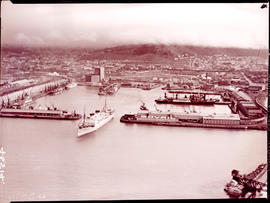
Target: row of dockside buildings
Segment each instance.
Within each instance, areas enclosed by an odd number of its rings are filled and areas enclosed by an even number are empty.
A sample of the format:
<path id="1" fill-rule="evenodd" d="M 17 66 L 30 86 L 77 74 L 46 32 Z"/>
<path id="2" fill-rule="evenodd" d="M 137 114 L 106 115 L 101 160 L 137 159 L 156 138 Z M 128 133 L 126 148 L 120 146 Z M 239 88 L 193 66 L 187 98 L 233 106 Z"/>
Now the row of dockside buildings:
<path id="1" fill-rule="evenodd" d="M 240 111 L 242 115 L 250 119 L 253 119 L 263 117 L 264 115 L 263 111 L 252 101 L 246 99 L 242 97 L 235 92 L 230 92 L 231 97 L 237 102 L 237 107 L 238 111 Z"/>

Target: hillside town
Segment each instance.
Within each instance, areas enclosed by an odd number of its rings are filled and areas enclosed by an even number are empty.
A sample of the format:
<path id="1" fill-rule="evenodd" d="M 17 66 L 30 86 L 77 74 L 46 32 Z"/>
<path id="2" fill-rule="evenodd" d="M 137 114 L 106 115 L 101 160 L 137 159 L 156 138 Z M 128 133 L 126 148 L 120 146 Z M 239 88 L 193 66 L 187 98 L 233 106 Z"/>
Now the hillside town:
<path id="1" fill-rule="evenodd" d="M 268 69 L 267 62 L 267 58 L 252 56 L 236 56 L 220 55 L 207 56 L 184 54 L 169 59 L 157 61 L 134 59 L 130 57 L 131 59 L 116 60 L 112 59 L 100 59 L 88 60 L 87 58 L 81 57 L 80 52 L 74 51 L 48 50 L 28 50 L 4 49 L 2 54 L 1 73 L 1 89 L 17 86 L 27 86 L 46 82 L 55 77 L 59 77 L 63 76 L 74 79 L 78 84 L 85 85 L 101 85 L 103 81 L 119 82 L 124 87 L 138 87 L 147 89 L 162 85 L 171 88 L 213 90 L 225 86 L 231 86 L 242 89 L 254 98 L 260 93 L 267 93 Z M 104 72 L 101 80 L 97 75 L 100 67 Z"/>

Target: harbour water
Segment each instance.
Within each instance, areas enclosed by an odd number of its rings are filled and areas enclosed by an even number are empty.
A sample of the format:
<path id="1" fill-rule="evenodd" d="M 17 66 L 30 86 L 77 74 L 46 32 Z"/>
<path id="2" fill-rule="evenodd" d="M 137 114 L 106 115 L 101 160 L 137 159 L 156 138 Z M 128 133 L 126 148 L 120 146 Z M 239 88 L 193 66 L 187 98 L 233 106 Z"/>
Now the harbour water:
<path id="1" fill-rule="evenodd" d="M 144 90 L 125 88 L 121 88 L 115 95 L 107 96 L 107 104 L 115 110 L 115 116 L 113 120 L 94 133 L 78 138 L 76 130 L 77 121 L 44 120 L 0 118 L 0 144 L 4 147 L 6 163 L 5 172 L 5 184 L 0 184 L 0 202 L 6 203 L 17 200 L 75 200 L 118 199 L 197 199 L 228 198 L 223 190 L 225 185 L 231 178 L 231 169 L 237 169 L 242 173 L 248 173 L 255 169 L 259 164 L 267 162 L 267 131 L 196 128 L 174 127 L 131 124 L 120 123 L 119 119 L 123 114 L 137 111 L 144 101 L 149 109 L 155 109 L 154 100 L 163 94 L 160 89 Z M 78 113 L 90 112 L 104 105 L 105 97 L 97 94 L 98 90 L 90 87 L 78 86 L 55 96 L 48 96 L 38 99 L 37 103 L 43 105 L 51 105 L 69 110 L 76 109 Z M 231 114 L 230 109 L 225 105 L 203 106 L 184 106 L 156 105 L 157 109 L 164 110 L 188 112 L 194 111 L 202 113 L 218 113 Z"/>

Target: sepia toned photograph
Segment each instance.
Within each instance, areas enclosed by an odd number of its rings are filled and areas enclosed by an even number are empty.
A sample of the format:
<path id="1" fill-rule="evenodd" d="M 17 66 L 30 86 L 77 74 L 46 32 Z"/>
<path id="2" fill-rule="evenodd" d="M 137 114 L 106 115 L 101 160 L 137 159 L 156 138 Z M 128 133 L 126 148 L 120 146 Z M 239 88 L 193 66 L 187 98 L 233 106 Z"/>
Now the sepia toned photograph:
<path id="1" fill-rule="evenodd" d="M 269 3 L 94 3 L 18 4 L 7 0 L 1 2 L 0 134 L 0 203 L 15 201 L 107 200 L 226 199 L 250 199 L 267 198 L 267 151 L 269 16 Z"/>

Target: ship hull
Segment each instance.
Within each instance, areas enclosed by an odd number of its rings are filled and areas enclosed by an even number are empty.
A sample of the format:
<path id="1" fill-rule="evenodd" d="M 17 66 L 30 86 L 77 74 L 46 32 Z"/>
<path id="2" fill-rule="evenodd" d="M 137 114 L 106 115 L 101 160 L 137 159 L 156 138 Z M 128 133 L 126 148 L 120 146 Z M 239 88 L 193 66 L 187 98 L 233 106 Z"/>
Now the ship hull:
<path id="1" fill-rule="evenodd" d="M 186 101 L 176 100 L 168 100 L 156 99 L 155 102 L 159 104 L 179 104 L 194 105 L 213 105 L 216 103 L 213 101 L 197 102 Z"/>
<path id="2" fill-rule="evenodd" d="M 47 110 L 27 109 L 20 109 L 6 108 L 2 108 L 0 111 L 0 117 L 19 118 L 23 118 L 42 119 L 48 119 L 67 120 L 77 120 L 81 118 L 82 116 L 81 114 L 69 113 L 67 111 L 59 110 Z"/>
<path id="3" fill-rule="evenodd" d="M 140 124 L 153 125 L 168 126 L 187 127 L 193 127 L 210 128 L 214 128 L 233 129 L 252 129 L 261 130 L 265 130 L 267 129 L 263 126 L 257 125 L 245 125 L 241 124 L 235 125 L 231 125 L 213 124 L 208 124 L 197 122 L 185 122 L 174 120 L 169 121 L 155 120 L 146 120 L 130 119 L 126 119 L 124 115 L 120 118 L 120 122 L 134 124 Z"/>
<path id="4" fill-rule="evenodd" d="M 98 95 L 112 95 L 114 94 L 119 90 L 120 86 L 119 84 L 115 84 L 105 87 L 104 88 L 99 90 Z"/>
<path id="5" fill-rule="evenodd" d="M 89 134 L 97 130 L 106 124 L 113 119 L 114 115 L 112 114 L 113 115 L 109 115 L 108 117 L 96 124 L 95 125 L 94 127 L 90 127 L 81 129 L 78 129 L 78 137 L 88 134 Z"/>
<path id="6" fill-rule="evenodd" d="M 0 113 L 0 117 L 13 118 L 22 118 L 43 119 L 61 120 L 78 120 L 83 116 L 79 115 L 81 116 L 66 116 L 60 117 L 62 116 L 54 117 L 47 116 L 33 115 L 19 115 L 9 114 L 1 115 Z"/>
<path id="7" fill-rule="evenodd" d="M 57 91 L 59 92 L 52 92 L 47 95 L 53 96 L 58 95 L 62 93 L 62 91 Z"/>

